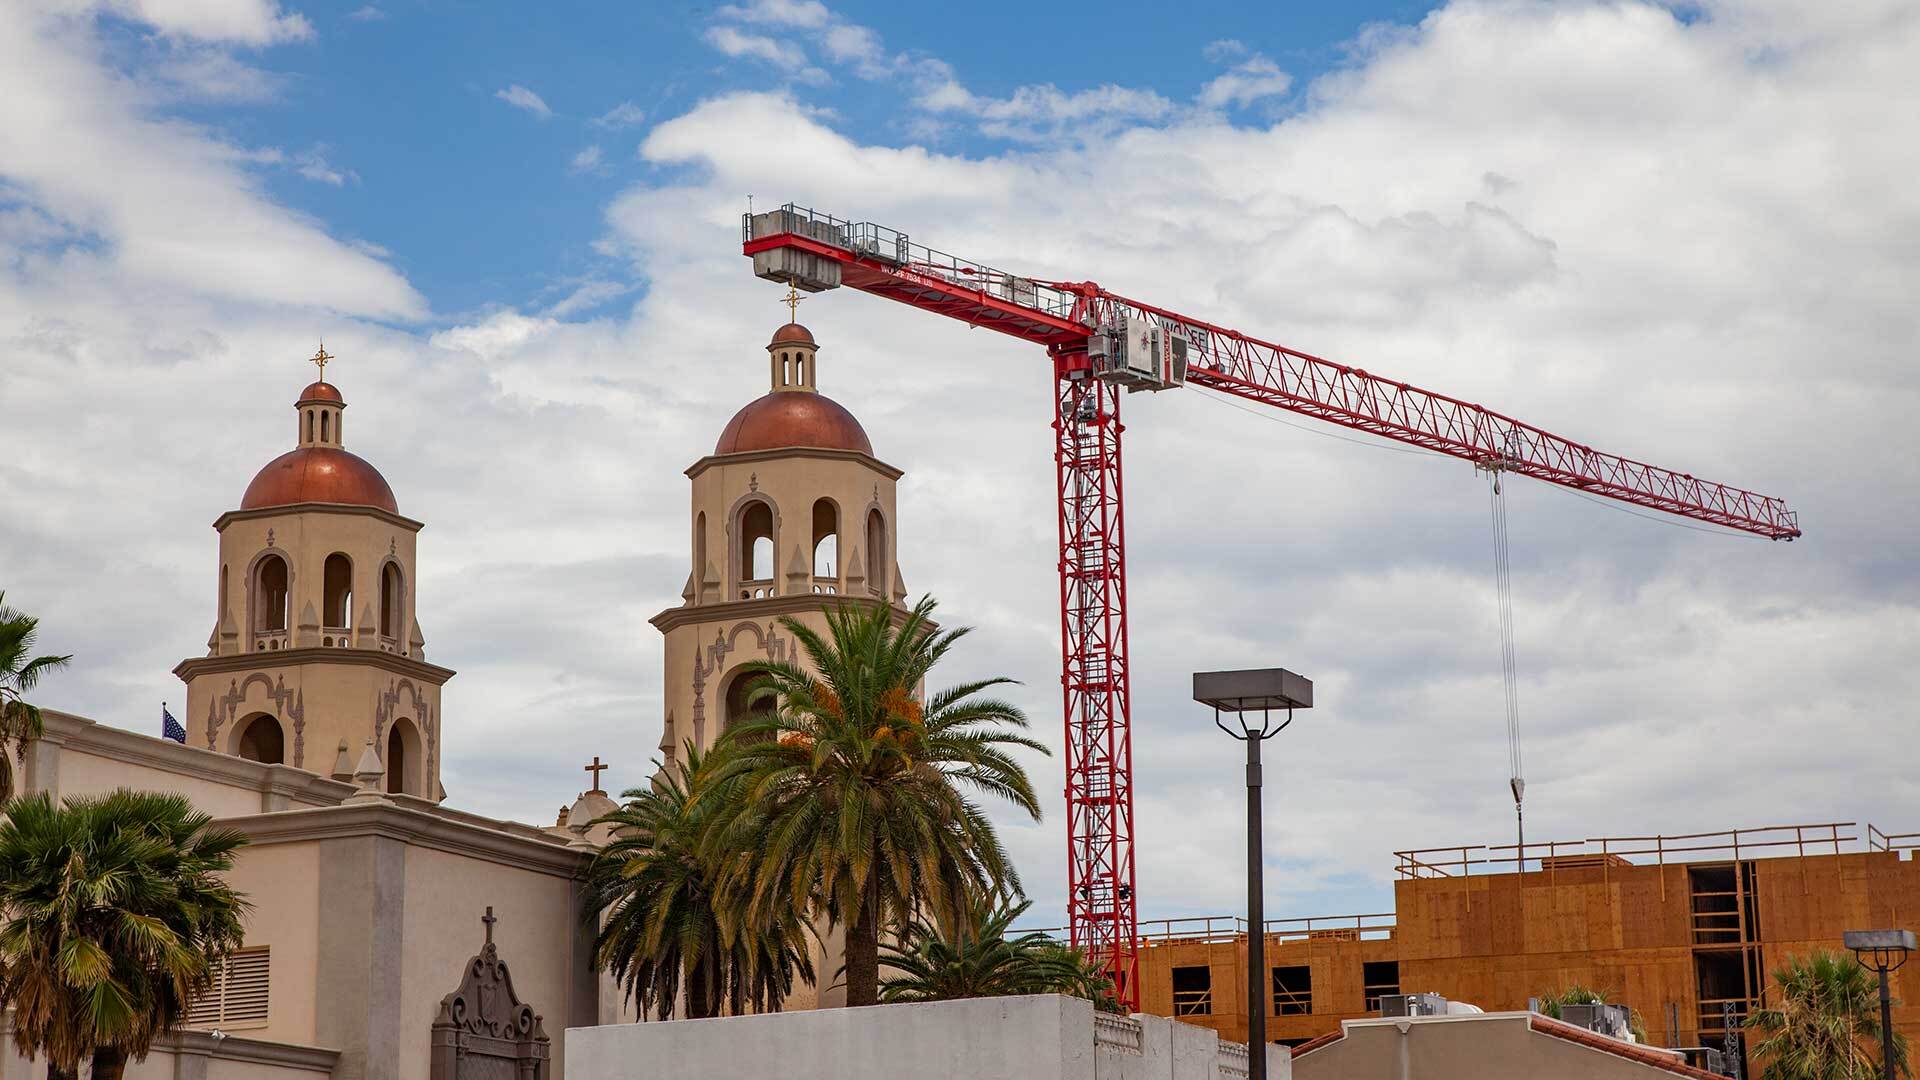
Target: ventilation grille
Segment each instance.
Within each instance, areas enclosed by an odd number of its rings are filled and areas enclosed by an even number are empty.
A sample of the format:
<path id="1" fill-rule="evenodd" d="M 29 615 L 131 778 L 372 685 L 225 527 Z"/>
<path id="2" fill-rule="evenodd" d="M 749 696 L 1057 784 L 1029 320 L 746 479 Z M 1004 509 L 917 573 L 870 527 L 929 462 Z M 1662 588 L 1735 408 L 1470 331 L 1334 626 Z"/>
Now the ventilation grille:
<path id="1" fill-rule="evenodd" d="M 207 992 L 194 1003 L 188 1018 L 188 1026 L 207 1028 L 266 1022 L 269 1016 L 269 990 L 270 950 L 265 948 L 235 951 L 216 972 L 212 985 Z"/>

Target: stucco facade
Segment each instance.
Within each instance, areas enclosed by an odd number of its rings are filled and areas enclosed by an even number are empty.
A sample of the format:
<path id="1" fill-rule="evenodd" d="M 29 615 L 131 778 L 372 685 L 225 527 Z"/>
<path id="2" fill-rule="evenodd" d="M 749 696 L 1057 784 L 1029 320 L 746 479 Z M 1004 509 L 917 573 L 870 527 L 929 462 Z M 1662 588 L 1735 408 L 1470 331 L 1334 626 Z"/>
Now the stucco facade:
<path id="1" fill-rule="evenodd" d="M 724 429 L 715 451 L 686 469 L 691 483 L 688 575 L 680 606 L 663 611 L 651 621 L 665 635 L 662 755 L 676 761 L 683 743 L 710 747 L 743 706 L 741 668 L 752 661 L 805 661 L 779 620 L 787 616 L 825 632 L 825 611 L 840 605 L 880 603 L 898 607 L 906 595 L 897 559 L 897 482 L 903 473 L 875 457 L 865 434 L 851 414 L 819 393 L 815 382 L 818 347 L 804 328 L 791 324 L 778 330 L 769 345 L 770 393 L 744 407 Z"/>
<path id="2" fill-rule="evenodd" d="M 188 690 L 184 721 L 191 745 L 346 779 L 371 744 L 386 773 L 386 790 L 438 800 L 445 795 L 440 783 L 442 687 L 455 672 L 425 661 L 425 642 L 417 617 L 417 539 L 423 523 L 400 515 L 392 491 L 372 465 L 344 451 L 342 433 L 344 398 L 324 381 L 308 387 L 295 405 L 297 446 L 257 473 L 237 508 L 213 522 L 219 538 L 213 627 L 205 656 L 184 661 L 174 669 Z"/>

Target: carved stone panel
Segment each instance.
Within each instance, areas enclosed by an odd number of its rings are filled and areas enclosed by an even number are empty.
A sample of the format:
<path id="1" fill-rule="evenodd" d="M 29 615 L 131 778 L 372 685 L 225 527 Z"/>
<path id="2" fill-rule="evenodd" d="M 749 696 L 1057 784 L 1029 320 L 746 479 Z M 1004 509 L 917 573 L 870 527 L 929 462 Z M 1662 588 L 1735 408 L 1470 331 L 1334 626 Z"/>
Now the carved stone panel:
<path id="1" fill-rule="evenodd" d="M 482 950 L 469 961 L 458 989 L 442 999 L 438 1017 L 431 1026 L 430 1080 L 549 1080 L 550 1040 L 543 1027 L 542 1017 L 516 996 L 508 969 L 492 939 L 494 911 L 489 906 L 482 920 L 487 930 Z"/>

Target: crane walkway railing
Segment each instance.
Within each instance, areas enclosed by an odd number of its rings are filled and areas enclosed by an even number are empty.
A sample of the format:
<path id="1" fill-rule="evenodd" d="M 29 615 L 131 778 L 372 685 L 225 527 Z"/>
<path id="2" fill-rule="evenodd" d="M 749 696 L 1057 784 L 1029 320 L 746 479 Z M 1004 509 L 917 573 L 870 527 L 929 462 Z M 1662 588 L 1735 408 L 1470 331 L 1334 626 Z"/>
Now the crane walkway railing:
<path id="1" fill-rule="evenodd" d="M 1523 852 L 1518 845 L 1456 845 L 1395 851 L 1398 878 L 1424 878 L 1470 876 L 1478 866 L 1480 874 L 1510 872 L 1533 862 L 1539 870 L 1547 871 L 1663 864 L 1670 862 L 1737 861 L 1750 857 L 1797 856 L 1839 854 L 1861 840 L 1854 821 L 1770 826 L 1689 834 L 1599 837 L 1568 841 L 1528 841 Z M 1866 849 L 1886 851 L 1920 848 L 1920 833 L 1887 834 L 1868 824 Z"/>

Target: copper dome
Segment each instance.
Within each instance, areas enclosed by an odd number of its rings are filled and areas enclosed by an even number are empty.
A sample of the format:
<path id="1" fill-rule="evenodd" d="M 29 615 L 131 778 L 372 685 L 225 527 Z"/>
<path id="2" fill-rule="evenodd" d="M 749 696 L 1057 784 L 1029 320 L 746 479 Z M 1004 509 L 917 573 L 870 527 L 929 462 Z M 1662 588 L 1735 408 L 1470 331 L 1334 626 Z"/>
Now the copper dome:
<path id="1" fill-rule="evenodd" d="M 377 469 L 365 460 L 345 450 L 321 446 L 309 446 L 289 451 L 266 464 L 247 487 L 240 509 L 249 510 L 306 503 L 325 503 L 367 506 L 398 514 L 394 493 Z"/>
<path id="2" fill-rule="evenodd" d="M 817 345 L 815 339 L 808 328 L 795 322 L 790 322 L 777 329 L 772 336 L 769 347 L 785 344 L 796 344 Z"/>
<path id="3" fill-rule="evenodd" d="M 302 404 L 312 401 L 321 401 L 344 404 L 343 398 L 339 391 L 332 385 L 323 381 L 317 381 L 307 386 L 301 393 L 295 404 Z"/>
<path id="4" fill-rule="evenodd" d="M 728 423 L 716 444 L 715 455 L 785 448 L 815 448 L 852 451 L 872 456 L 871 443 L 857 419 L 840 404 L 816 392 L 772 392 L 747 404 Z"/>

